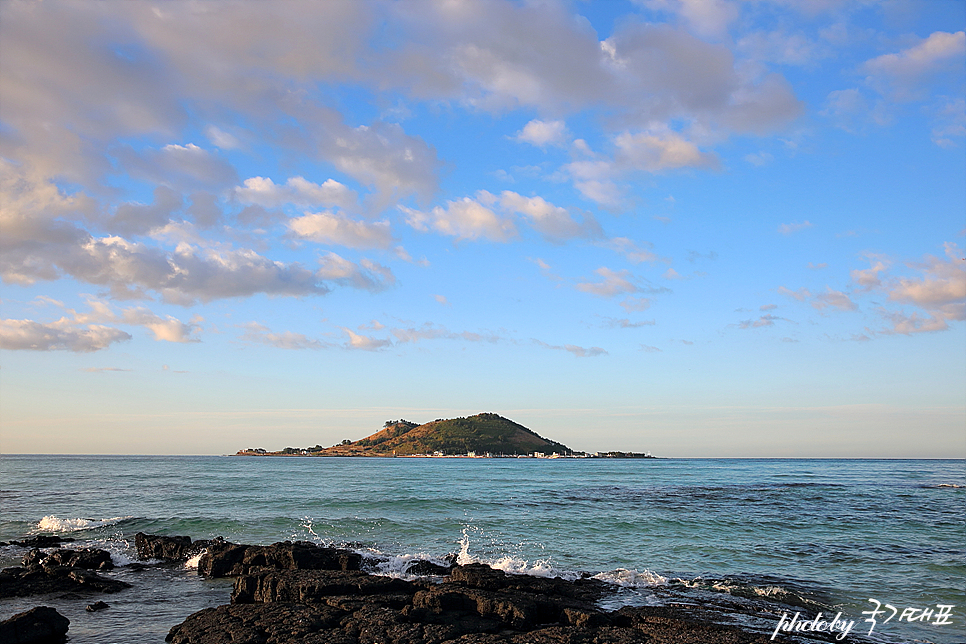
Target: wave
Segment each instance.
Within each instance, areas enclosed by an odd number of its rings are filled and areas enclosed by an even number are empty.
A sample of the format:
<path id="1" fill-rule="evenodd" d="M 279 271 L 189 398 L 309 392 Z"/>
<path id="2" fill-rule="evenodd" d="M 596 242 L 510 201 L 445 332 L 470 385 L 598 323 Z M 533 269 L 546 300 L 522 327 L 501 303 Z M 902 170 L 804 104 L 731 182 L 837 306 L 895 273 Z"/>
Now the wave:
<path id="1" fill-rule="evenodd" d="M 782 580 L 766 576 L 744 578 L 733 576 L 734 577 L 716 578 L 673 579 L 671 583 L 693 589 L 722 593 L 747 599 L 763 599 L 801 608 L 812 611 L 827 610 L 831 608 L 833 602 L 821 588 L 814 582 L 800 583 L 793 580 Z"/>
<path id="2" fill-rule="evenodd" d="M 66 533 L 97 528 L 114 525 L 122 521 L 135 518 L 131 516 L 117 517 L 102 519 L 74 518 L 61 518 L 51 515 L 42 518 L 38 523 L 35 530 L 39 532 L 59 532 Z"/>

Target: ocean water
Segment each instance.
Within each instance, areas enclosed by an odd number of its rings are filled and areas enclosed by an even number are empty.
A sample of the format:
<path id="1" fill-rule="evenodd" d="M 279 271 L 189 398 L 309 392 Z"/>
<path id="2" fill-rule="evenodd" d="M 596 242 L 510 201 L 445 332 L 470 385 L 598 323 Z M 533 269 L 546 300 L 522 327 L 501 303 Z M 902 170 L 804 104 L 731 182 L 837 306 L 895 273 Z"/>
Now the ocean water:
<path id="1" fill-rule="evenodd" d="M 0 542 L 42 533 L 77 538 L 75 545 L 109 549 L 118 565 L 135 560 L 133 534 L 141 532 L 265 544 L 288 539 L 351 547 L 366 554 L 377 574 L 401 575 L 412 558 L 437 559 L 456 553 L 462 562 L 480 561 L 516 574 L 575 576 L 591 574 L 614 584 L 613 604 L 661 604 L 665 589 L 694 590 L 696 597 L 727 593 L 746 596 L 796 596 L 814 602 L 804 616 L 814 616 L 815 606 L 856 621 L 853 638 L 884 642 L 922 641 L 949 644 L 966 641 L 966 462 L 961 460 L 543 459 L 402 459 L 239 457 L 0 456 Z M 0 600 L 0 619 L 39 604 L 52 605 L 71 620 L 70 642 L 162 642 L 169 628 L 201 608 L 227 603 L 232 581 L 201 579 L 189 565 L 137 570 L 122 565 L 112 574 L 135 585 L 132 589 L 98 598 L 23 598 Z M 0 547 L 0 565 L 17 565 L 24 549 Z M 897 608 L 897 614 L 887 622 L 891 609 L 867 623 L 874 600 Z M 112 608 L 91 614 L 83 608 L 95 599 L 105 599 Z M 909 609 L 932 609 L 934 617 L 908 622 Z M 937 618 L 938 605 L 952 606 L 946 619 Z"/>

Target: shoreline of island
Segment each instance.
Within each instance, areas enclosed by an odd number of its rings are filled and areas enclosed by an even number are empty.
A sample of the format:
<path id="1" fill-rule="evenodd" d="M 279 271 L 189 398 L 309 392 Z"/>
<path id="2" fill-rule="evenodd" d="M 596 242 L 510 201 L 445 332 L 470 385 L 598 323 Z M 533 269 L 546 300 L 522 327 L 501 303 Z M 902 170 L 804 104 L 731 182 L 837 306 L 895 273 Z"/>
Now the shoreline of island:
<path id="1" fill-rule="evenodd" d="M 589 452 L 572 449 L 561 443 L 544 437 L 518 423 L 493 413 L 481 413 L 473 416 L 437 420 L 421 424 L 403 419 L 386 421 L 381 430 L 356 441 L 346 439 L 330 447 L 324 447 L 320 444 L 307 448 L 287 447 L 281 450 L 270 451 L 260 447 L 239 449 L 235 456 L 327 456 L 402 458 L 502 458 L 577 459 L 600 458 L 637 459 L 657 458 L 648 452 L 602 451 Z"/>

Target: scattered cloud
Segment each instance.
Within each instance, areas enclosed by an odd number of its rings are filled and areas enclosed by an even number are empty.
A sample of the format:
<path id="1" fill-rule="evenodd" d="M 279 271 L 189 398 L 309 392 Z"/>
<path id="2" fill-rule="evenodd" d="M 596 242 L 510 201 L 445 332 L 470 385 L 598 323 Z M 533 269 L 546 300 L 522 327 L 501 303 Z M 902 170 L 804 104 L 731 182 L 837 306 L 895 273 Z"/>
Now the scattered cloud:
<path id="1" fill-rule="evenodd" d="M 437 206 L 427 213 L 400 205 L 399 207 L 406 216 L 406 223 L 415 229 L 422 232 L 433 231 L 462 240 L 471 240 L 484 239 L 497 242 L 506 242 L 516 237 L 518 233 L 511 219 L 499 215 L 490 208 L 468 196 L 460 200 L 447 202 L 446 207 Z"/>
<path id="2" fill-rule="evenodd" d="M 652 252 L 653 244 L 646 242 L 640 244 L 624 237 L 616 237 L 608 240 L 604 245 L 621 254 L 629 261 L 635 264 L 661 262 L 670 263 L 669 259 L 660 256 Z"/>
<path id="3" fill-rule="evenodd" d="M 581 282 L 576 285 L 577 290 L 602 297 L 613 297 L 620 294 L 635 293 L 642 289 L 635 283 L 633 275 L 627 269 L 616 271 L 602 266 L 594 271 L 601 279 L 596 282 Z"/>
<path id="4" fill-rule="evenodd" d="M 799 223 L 795 223 L 783 224 L 778 227 L 778 232 L 784 235 L 788 235 L 813 226 L 807 219 L 806 221 Z"/>
<path id="5" fill-rule="evenodd" d="M 607 355 L 607 351 L 599 347 L 593 347 L 587 348 L 569 344 L 565 345 L 553 345 L 534 339 L 533 343 L 537 345 L 548 349 L 555 350 L 566 351 L 579 358 L 588 357 L 595 357 L 603 355 Z"/>
<path id="6" fill-rule="evenodd" d="M 511 191 L 504 191 L 498 196 L 481 189 L 474 198 L 465 197 L 461 200 L 447 202 L 446 208 L 438 207 L 429 212 L 423 212 L 404 206 L 398 206 L 406 216 L 406 222 L 414 229 L 425 232 L 432 230 L 445 235 L 467 240 L 485 239 L 498 242 L 506 242 L 519 237 L 515 217 L 524 222 L 539 233 L 544 239 L 553 243 L 559 243 L 576 238 L 599 238 L 602 234 L 601 228 L 591 213 L 583 212 L 579 219 L 566 209 L 555 205 L 538 196 L 526 197 Z"/>
<path id="7" fill-rule="evenodd" d="M 344 346 L 345 348 L 372 351 L 377 351 L 392 346 L 392 342 L 387 339 L 380 339 L 355 333 L 351 330 L 345 327 L 341 327 L 348 337 L 348 341 Z"/>
<path id="8" fill-rule="evenodd" d="M 543 121 L 536 119 L 527 123 L 521 131 L 517 133 L 516 139 L 540 147 L 545 147 L 548 145 L 563 145 L 566 143 L 568 134 L 566 126 L 563 120 L 547 121 Z"/>
<path id="9" fill-rule="evenodd" d="M 336 207 L 348 210 L 356 209 L 358 202 L 358 194 L 343 184 L 329 178 L 320 185 L 307 180 L 300 176 L 291 177 L 282 185 L 275 184 L 272 179 L 258 176 L 246 179 L 243 186 L 234 187 L 234 196 L 240 203 L 257 205 L 267 208 L 276 208 L 288 205 L 303 207 Z"/>
<path id="10" fill-rule="evenodd" d="M 8 350 L 22 350 L 45 351 L 64 350 L 74 352 L 92 352 L 105 349 L 115 343 L 132 339 L 131 334 L 116 328 L 94 324 L 84 325 L 78 324 L 71 320 L 64 319 L 47 324 L 29 320 L 2 319 L 0 323 L 0 348 Z"/>
<path id="11" fill-rule="evenodd" d="M 780 293 L 801 302 L 811 297 L 811 292 L 806 288 L 801 288 L 794 291 L 783 286 L 781 286 L 776 290 Z"/>
<path id="12" fill-rule="evenodd" d="M 858 309 L 858 305 L 850 299 L 848 295 L 843 292 L 834 290 L 827 286 L 826 292 L 814 296 L 812 300 L 812 306 L 818 310 L 833 309 L 844 311 L 854 311 Z"/>
<path id="13" fill-rule="evenodd" d="M 359 249 L 378 248 L 388 248 L 393 241 L 389 220 L 370 222 L 353 220 L 339 214 L 330 212 L 319 212 L 290 219 L 286 224 L 292 233 L 299 238 L 321 244 L 336 245 Z"/>
<path id="14" fill-rule="evenodd" d="M 605 318 L 605 326 L 609 328 L 638 328 L 646 326 L 654 326 L 656 323 L 655 319 L 633 322 L 626 318 L 619 319 L 611 318 Z"/>
<path id="15" fill-rule="evenodd" d="M 881 55 L 864 63 L 861 70 L 868 74 L 867 82 L 881 93 L 896 101 L 912 100 L 919 97 L 924 82 L 933 75 L 949 70 L 961 73 L 962 61 L 966 54 L 966 32 L 961 31 L 953 33 L 937 31 L 915 45 L 894 53 Z"/>
<path id="16" fill-rule="evenodd" d="M 785 319 L 781 317 L 768 314 L 758 317 L 760 318 L 746 320 L 739 322 L 738 327 L 741 329 L 757 328 L 774 326 L 776 321 L 783 320 Z"/>
<path id="17" fill-rule="evenodd" d="M 302 334 L 288 331 L 277 333 L 271 331 L 268 327 L 255 322 L 251 322 L 241 326 L 246 330 L 238 339 L 253 344 L 263 344 L 277 348 L 292 350 L 311 349 L 321 349 L 330 346 L 318 340 L 310 338 Z"/>

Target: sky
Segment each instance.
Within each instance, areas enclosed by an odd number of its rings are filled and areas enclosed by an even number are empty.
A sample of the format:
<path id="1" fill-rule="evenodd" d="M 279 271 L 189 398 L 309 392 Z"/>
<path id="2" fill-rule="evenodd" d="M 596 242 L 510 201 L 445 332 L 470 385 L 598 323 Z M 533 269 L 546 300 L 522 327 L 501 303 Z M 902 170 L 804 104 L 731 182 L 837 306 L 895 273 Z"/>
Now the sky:
<path id="1" fill-rule="evenodd" d="M 227 454 L 243 448 L 329 445 L 370 435 L 395 418 L 421 422 L 494 411 L 577 450 L 634 450 L 672 457 L 966 457 L 966 4 L 958 0 L 752 0 L 288 2 L 6 2 L 0 6 L 0 445 L 2 453 Z"/>

